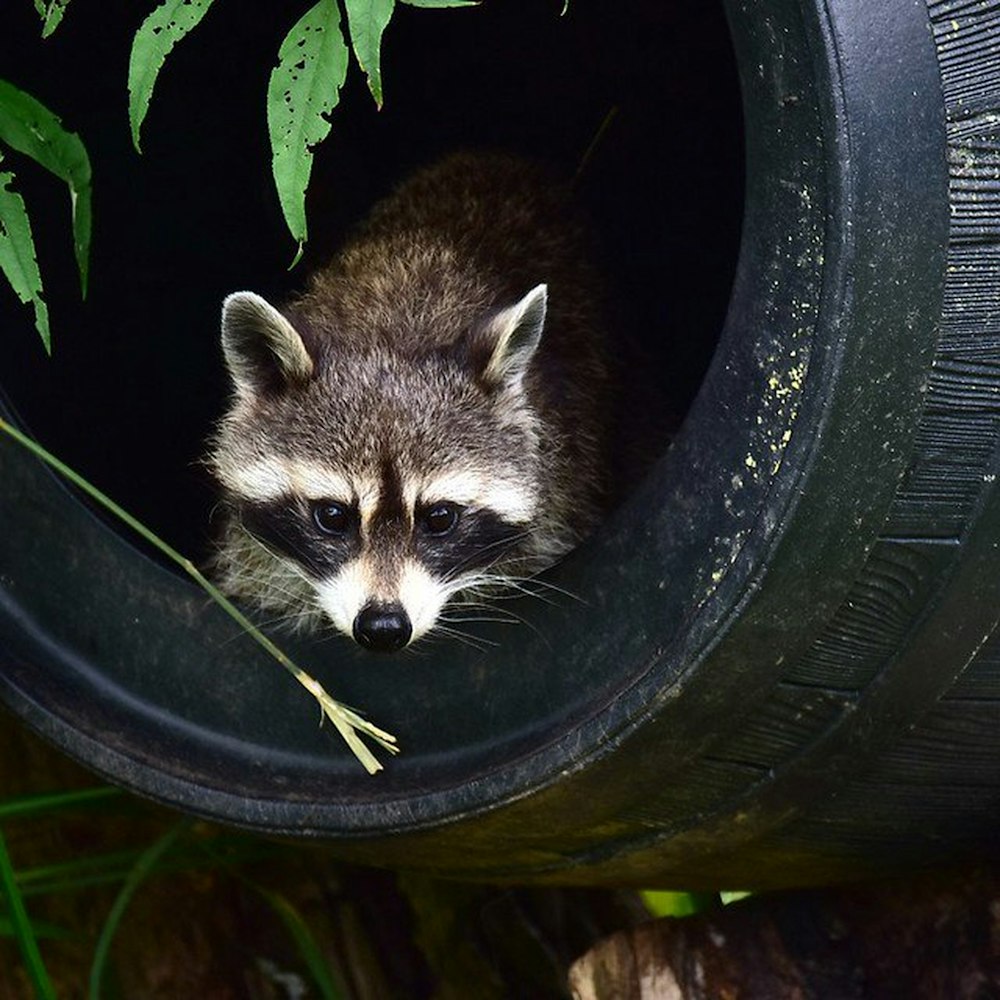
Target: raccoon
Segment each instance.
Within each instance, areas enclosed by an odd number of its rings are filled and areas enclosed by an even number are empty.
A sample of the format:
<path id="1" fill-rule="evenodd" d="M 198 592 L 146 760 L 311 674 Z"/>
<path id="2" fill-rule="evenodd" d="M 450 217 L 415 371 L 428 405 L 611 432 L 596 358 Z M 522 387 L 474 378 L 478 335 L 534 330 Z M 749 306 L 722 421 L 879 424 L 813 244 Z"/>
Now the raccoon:
<path id="1" fill-rule="evenodd" d="M 425 168 L 381 202 L 333 260 L 310 276 L 305 293 L 279 310 L 251 291 L 227 296 L 222 309 L 222 349 L 235 394 L 210 443 L 209 464 L 222 488 L 224 527 L 214 570 L 223 589 L 304 628 L 332 625 L 367 649 L 391 653 L 431 631 L 449 599 L 535 574 L 555 562 L 592 530 L 604 511 L 607 495 L 607 402 L 610 390 L 601 301 L 587 228 L 572 207 L 569 190 L 538 165 L 504 154 L 464 153 Z"/>

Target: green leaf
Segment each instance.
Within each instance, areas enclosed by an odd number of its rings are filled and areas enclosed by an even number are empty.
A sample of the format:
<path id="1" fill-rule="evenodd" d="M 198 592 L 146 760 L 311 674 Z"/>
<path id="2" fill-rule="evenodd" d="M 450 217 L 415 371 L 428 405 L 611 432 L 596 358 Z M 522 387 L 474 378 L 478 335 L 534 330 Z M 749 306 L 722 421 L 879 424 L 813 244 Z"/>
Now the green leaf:
<path id="1" fill-rule="evenodd" d="M 33 159 L 68 185 L 70 194 L 75 253 L 80 276 L 82 294 L 86 297 L 92 220 L 91 209 L 91 167 L 86 148 L 78 136 L 64 129 L 59 118 L 34 98 L 5 81 L 0 80 L 0 141 Z"/>
<path id="2" fill-rule="evenodd" d="M 47 13 L 46 8 L 45 0 L 34 0 L 35 9 L 40 18 L 44 19 Z"/>
<path id="3" fill-rule="evenodd" d="M 201 21 L 214 0 L 164 0 L 143 22 L 134 36 L 128 71 L 129 113 L 134 147 L 140 152 L 140 130 L 147 112 L 156 80 L 167 56 L 176 44 Z"/>
<path id="4" fill-rule="evenodd" d="M 37 996 L 41 1000 L 54 1000 L 55 993 L 39 950 L 32 923 L 29 919 L 23 900 L 17 886 L 15 876 L 2 831 L 0 831 L 0 895 L 5 901 L 12 928 Z"/>
<path id="5" fill-rule="evenodd" d="M 377 107 L 381 108 L 383 102 L 380 57 L 382 35 L 392 16 L 395 0 L 345 0 L 352 45 L 358 62 L 367 77 L 369 89 L 376 103 Z"/>
<path id="6" fill-rule="evenodd" d="M 716 894 L 708 894 L 652 890 L 643 890 L 640 894 L 649 912 L 656 917 L 684 917 L 710 909 L 719 902 Z"/>
<path id="7" fill-rule="evenodd" d="M 479 0 L 400 0 L 404 3 L 414 7 L 431 8 L 449 8 L 454 7 L 479 6 Z"/>
<path id="8" fill-rule="evenodd" d="M 44 18 L 42 30 L 42 38 L 47 38 L 53 33 L 60 23 L 69 4 L 70 0 L 50 0 L 47 9 L 40 11 Z"/>
<path id="9" fill-rule="evenodd" d="M 31 303 L 34 307 L 35 324 L 47 353 L 51 353 L 51 341 L 47 306 L 42 297 L 42 281 L 36 258 L 30 223 L 23 200 L 19 194 L 9 188 L 15 177 L 9 172 L 0 173 L 0 269 L 23 304 Z"/>
<path id="10" fill-rule="evenodd" d="M 339 11 L 334 0 L 319 0 L 294 26 L 281 44 L 278 63 L 270 77 L 267 98 L 267 116 L 272 152 L 272 171 L 284 217 L 298 248 L 292 267 L 299 260 L 307 236 L 305 193 L 311 172 L 313 149 L 329 134 L 330 126 L 327 116 L 337 104 L 347 69 L 349 52 L 341 31 Z"/>

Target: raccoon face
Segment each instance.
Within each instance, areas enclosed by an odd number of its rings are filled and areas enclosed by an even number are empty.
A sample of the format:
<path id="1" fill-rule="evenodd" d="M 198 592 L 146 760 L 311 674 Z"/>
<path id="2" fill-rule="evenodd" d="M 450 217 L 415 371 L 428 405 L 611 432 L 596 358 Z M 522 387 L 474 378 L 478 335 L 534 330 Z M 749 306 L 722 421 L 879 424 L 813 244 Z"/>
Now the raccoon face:
<path id="1" fill-rule="evenodd" d="M 415 349 L 421 338 L 407 337 L 404 346 L 327 335 L 308 346 L 287 318 L 253 293 L 237 293 L 225 300 L 222 343 L 237 395 L 215 438 L 211 462 L 243 537 L 227 557 L 226 588 L 265 606 L 281 606 L 291 615 L 315 612 L 367 649 L 392 652 L 432 630 L 447 600 L 464 589 L 488 583 L 514 564 L 530 564 L 532 531 L 540 503 L 538 426 L 523 383 L 541 336 L 547 298 L 544 284 L 517 303 L 464 326 L 453 339 L 428 349 Z M 241 579 L 240 552 L 245 553 L 245 579 Z"/>

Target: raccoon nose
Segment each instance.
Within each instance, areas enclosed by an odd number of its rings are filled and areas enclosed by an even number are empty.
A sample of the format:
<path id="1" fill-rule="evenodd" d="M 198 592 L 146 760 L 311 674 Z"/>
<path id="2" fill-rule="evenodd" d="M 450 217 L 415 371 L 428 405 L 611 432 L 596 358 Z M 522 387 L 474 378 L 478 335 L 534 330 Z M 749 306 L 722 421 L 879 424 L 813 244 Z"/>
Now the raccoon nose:
<path id="1" fill-rule="evenodd" d="M 404 609 L 398 604 L 383 605 L 375 604 L 367 604 L 356 616 L 353 626 L 353 634 L 359 644 L 369 650 L 381 652 L 394 652 L 406 645 L 412 634 L 411 624 Z"/>

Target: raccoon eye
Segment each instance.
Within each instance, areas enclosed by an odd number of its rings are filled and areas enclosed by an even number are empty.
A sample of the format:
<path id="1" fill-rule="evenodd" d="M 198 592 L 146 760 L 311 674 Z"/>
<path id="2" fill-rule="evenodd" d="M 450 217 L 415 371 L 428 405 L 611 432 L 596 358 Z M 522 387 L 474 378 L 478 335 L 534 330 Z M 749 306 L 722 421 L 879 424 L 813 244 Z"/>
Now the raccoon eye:
<path id="1" fill-rule="evenodd" d="M 349 508 L 339 503 L 332 501 L 321 501 L 313 504 L 312 511 L 313 521 L 320 531 L 329 535 L 342 535 L 348 530 L 351 524 L 351 512 Z"/>
<path id="2" fill-rule="evenodd" d="M 419 522 L 424 531 L 431 535 L 440 536 L 446 535 L 454 529 L 458 521 L 460 510 L 457 505 L 450 503 L 439 503 L 429 508 L 422 513 Z"/>

